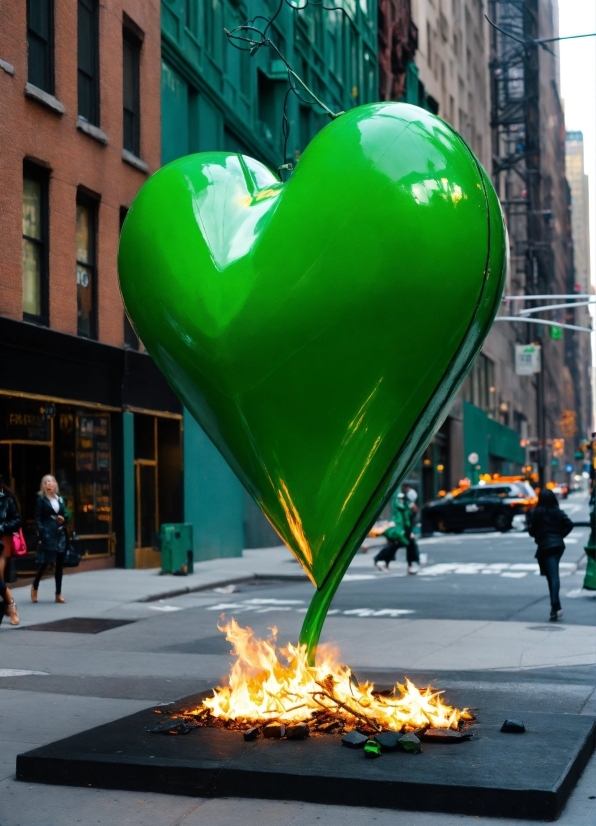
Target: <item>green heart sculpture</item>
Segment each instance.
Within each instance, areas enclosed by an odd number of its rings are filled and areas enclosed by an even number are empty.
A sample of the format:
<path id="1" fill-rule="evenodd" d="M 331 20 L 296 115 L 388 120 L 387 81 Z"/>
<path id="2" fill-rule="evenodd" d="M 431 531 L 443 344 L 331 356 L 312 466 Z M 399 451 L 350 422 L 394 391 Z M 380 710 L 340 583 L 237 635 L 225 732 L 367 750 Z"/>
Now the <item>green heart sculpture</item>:
<path id="1" fill-rule="evenodd" d="M 137 195 L 124 224 L 119 253 L 120 282 L 124 301 L 139 337 L 172 386 L 249 491 L 317 588 L 300 637 L 313 653 L 329 603 L 353 555 L 385 502 L 436 431 L 490 328 L 501 298 L 506 268 L 506 233 L 498 200 L 487 175 L 461 137 L 445 122 L 420 108 L 405 104 L 377 103 L 350 110 L 324 128 L 304 151 L 290 180 L 283 184 L 264 166 L 251 158 L 224 152 L 195 154 L 172 162 L 152 176 Z"/>

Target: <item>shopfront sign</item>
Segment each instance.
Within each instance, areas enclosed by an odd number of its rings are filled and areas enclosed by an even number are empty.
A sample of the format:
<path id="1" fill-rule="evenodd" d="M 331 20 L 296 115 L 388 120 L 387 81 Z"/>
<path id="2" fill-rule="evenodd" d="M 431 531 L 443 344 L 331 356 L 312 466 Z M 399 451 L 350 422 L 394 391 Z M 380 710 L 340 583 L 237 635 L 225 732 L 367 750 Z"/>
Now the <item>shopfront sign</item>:
<path id="1" fill-rule="evenodd" d="M 541 349 L 540 345 L 529 344 L 531 345 L 515 345 L 515 371 L 517 375 L 531 375 L 540 372 L 541 366 Z"/>
<path id="2" fill-rule="evenodd" d="M 24 404 L 19 400 L 18 404 L 13 405 L 9 404 L 4 407 L 0 421 L 0 440 L 15 442 L 51 442 L 51 419 L 46 414 L 43 405 L 37 404 Z"/>

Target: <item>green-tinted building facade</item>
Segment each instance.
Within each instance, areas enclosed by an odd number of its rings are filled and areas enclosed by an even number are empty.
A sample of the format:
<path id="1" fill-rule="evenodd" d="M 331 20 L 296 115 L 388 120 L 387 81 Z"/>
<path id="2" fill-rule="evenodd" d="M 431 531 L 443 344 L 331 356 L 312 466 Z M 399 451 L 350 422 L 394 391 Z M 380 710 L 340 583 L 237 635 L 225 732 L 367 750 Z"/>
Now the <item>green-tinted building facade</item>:
<path id="1" fill-rule="evenodd" d="M 263 47 L 252 57 L 229 44 L 225 32 L 256 16 L 271 17 L 277 8 L 278 0 L 252 0 L 248 3 L 225 0 L 162 0 L 162 159 L 164 163 L 187 153 L 212 150 L 239 151 L 249 154 L 275 168 L 281 166 L 283 146 L 281 122 L 284 98 L 288 87 L 284 64 L 272 49 Z M 377 85 L 376 5 L 367 0 L 343 0 L 344 11 L 327 12 L 319 6 L 310 6 L 299 12 L 285 4 L 267 34 L 301 78 L 332 111 L 338 112 L 378 98 Z M 294 161 L 315 133 L 329 121 L 320 108 L 314 109 L 301 103 L 292 94 L 288 108 L 290 127 L 288 154 Z"/>
<path id="2" fill-rule="evenodd" d="M 282 109 L 288 85 L 284 64 L 271 48 L 262 48 L 252 57 L 229 44 L 225 32 L 258 15 L 271 18 L 278 7 L 278 0 L 252 0 L 248 3 L 225 0 L 162 0 L 162 164 L 189 153 L 208 151 L 242 152 L 256 158 L 275 170 L 283 163 Z M 377 30 L 377 6 L 369 0 L 343 0 L 344 11 L 328 12 L 315 5 L 298 12 L 285 4 L 267 33 L 295 71 L 331 111 L 338 112 L 378 99 Z M 242 548 L 280 542 L 225 462 L 186 410 L 183 425 L 184 459 L 184 518 L 194 526 L 195 559 L 240 555 Z M 320 107 L 309 107 L 290 94 L 287 111 L 290 128 L 286 159 L 295 164 L 309 140 L 330 120 Z"/>

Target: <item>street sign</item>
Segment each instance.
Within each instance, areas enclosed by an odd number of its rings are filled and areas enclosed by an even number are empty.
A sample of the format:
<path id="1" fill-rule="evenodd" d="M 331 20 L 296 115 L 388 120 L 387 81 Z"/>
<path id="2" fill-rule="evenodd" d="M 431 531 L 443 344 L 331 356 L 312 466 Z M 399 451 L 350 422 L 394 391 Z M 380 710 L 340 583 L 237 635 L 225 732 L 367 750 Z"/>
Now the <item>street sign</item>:
<path id="1" fill-rule="evenodd" d="M 471 465 L 475 465 L 477 464 L 479 460 L 479 455 L 475 452 L 473 452 L 468 455 L 468 461 Z"/>
<path id="2" fill-rule="evenodd" d="M 572 473 L 574 469 L 573 464 L 569 463 L 568 462 L 565 466 L 565 470 L 568 474 Z"/>
<path id="3" fill-rule="evenodd" d="M 517 375 L 531 375 L 540 372 L 541 366 L 541 349 L 540 345 L 528 344 L 530 345 L 515 345 L 515 371 Z"/>
<path id="4" fill-rule="evenodd" d="M 558 340 L 563 338 L 563 328 L 559 327 L 550 326 L 550 337 L 554 340 Z"/>

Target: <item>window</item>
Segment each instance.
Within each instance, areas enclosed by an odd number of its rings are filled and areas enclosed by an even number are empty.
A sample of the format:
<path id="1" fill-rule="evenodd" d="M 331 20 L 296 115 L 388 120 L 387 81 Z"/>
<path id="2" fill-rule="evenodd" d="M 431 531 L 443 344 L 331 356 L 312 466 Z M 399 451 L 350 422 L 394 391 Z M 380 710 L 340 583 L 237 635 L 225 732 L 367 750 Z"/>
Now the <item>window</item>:
<path id="1" fill-rule="evenodd" d="M 456 496 L 454 496 L 454 500 L 459 504 L 464 504 L 472 502 L 479 498 L 480 492 L 478 489 L 469 489 Z"/>
<path id="2" fill-rule="evenodd" d="M 427 21 L 426 27 L 427 45 L 427 62 L 429 69 L 433 66 L 432 38 L 432 31 L 430 23 Z"/>
<path id="3" fill-rule="evenodd" d="M 349 25 L 349 49 L 350 71 L 350 75 L 352 86 L 352 95 L 354 99 L 358 98 L 360 81 L 359 74 L 359 59 L 358 36 L 357 30 L 351 25 Z"/>
<path id="4" fill-rule="evenodd" d="M 97 326 L 96 313 L 96 265 L 97 203 L 80 193 L 77 198 L 76 213 L 76 234 L 77 256 L 76 271 L 77 293 L 77 331 L 79 336 L 95 339 Z"/>
<path id="5" fill-rule="evenodd" d="M 308 32 L 310 41 L 321 54 L 323 52 L 324 44 L 324 33 L 322 11 L 321 4 L 310 5 L 305 13 L 305 21 L 308 28 Z"/>
<path id="6" fill-rule="evenodd" d="M 480 353 L 462 387 L 463 398 L 493 416 L 495 415 L 496 401 L 495 374 L 495 363 L 484 354 Z"/>
<path id="7" fill-rule="evenodd" d="M 221 0 L 204 0 L 204 40 L 207 52 L 217 61 L 221 60 L 226 51 L 224 42 L 225 36 L 223 29 L 224 25 L 223 18 L 223 10 Z"/>
<path id="8" fill-rule="evenodd" d="M 48 211 L 47 207 L 48 181 L 47 171 L 26 163 L 24 167 L 22 214 L 22 295 L 23 319 L 47 325 L 48 226 Z"/>
<path id="9" fill-rule="evenodd" d="M 53 0 L 27 0 L 27 33 L 28 55 L 28 82 L 50 94 L 54 95 L 54 68 L 53 47 L 54 35 Z"/>
<path id="10" fill-rule="evenodd" d="M 78 114 L 93 125 L 99 125 L 99 7 L 98 0 L 78 0 Z"/>
<path id="11" fill-rule="evenodd" d="M 185 27 L 197 38 L 199 33 L 198 28 L 198 19 L 199 7 L 198 0 L 185 0 Z"/>
<path id="12" fill-rule="evenodd" d="M 495 498 L 497 497 L 502 499 L 505 498 L 510 497 L 515 495 L 511 488 L 503 487 L 499 487 L 487 486 L 485 489 L 484 494 L 489 497 Z"/>
<path id="13" fill-rule="evenodd" d="M 141 42 L 128 28 L 124 28 L 123 34 L 123 148 L 140 158 L 140 99 L 139 76 Z"/>
<path id="14" fill-rule="evenodd" d="M 280 111 L 278 91 L 280 84 L 276 81 L 272 80 L 265 75 L 261 70 L 257 70 L 258 106 L 258 118 L 261 124 L 262 133 L 267 140 L 275 143 L 278 139 L 279 121 Z"/>
<path id="15" fill-rule="evenodd" d="M 343 55 L 342 51 L 343 43 L 342 39 L 343 23 L 342 11 L 334 10 L 336 11 L 328 11 L 326 16 L 328 29 L 329 59 L 329 63 L 330 67 L 337 77 L 341 78 L 343 74 Z"/>

